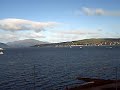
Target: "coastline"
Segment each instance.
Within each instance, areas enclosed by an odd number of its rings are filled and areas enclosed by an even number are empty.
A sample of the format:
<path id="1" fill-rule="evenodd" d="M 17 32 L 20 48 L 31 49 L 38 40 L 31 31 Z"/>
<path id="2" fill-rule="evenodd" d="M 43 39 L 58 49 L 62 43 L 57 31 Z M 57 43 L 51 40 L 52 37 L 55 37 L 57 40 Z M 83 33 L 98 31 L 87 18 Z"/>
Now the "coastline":
<path id="1" fill-rule="evenodd" d="M 66 90 L 120 90 L 120 80 L 106 80 L 102 79 L 90 78 L 80 78 L 80 77 L 76 79 L 81 80 L 82 80 L 86 82 L 86 83 L 83 84 L 78 86 L 65 89 Z"/>

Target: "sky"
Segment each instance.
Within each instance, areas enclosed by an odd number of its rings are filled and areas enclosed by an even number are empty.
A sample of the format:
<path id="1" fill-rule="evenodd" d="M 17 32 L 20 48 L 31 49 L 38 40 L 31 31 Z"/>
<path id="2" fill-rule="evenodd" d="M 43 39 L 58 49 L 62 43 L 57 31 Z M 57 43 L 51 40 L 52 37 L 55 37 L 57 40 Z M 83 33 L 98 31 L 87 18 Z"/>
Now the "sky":
<path id="1" fill-rule="evenodd" d="M 120 0 L 0 0 L 0 42 L 5 42 L 3 43 L 14 41 L 26 39 L 34 39 L 42 41 L 53 42 L 51 43 L 60 42 L 71 41 L 84 39 L 95 38 L 120 38 Z"/>

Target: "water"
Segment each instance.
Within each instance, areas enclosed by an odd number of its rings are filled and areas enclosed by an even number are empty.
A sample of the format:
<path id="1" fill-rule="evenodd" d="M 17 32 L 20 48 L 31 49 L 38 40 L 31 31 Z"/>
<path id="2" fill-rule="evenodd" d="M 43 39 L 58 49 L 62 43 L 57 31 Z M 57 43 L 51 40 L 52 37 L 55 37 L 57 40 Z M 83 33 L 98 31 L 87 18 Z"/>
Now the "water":
<path id="1" fill-rule="evenodd" d="M 12 48 L 7 49 L 4 51 L 4 55 L 0 55 L 0 90 L 62 90 L 67 86 L 71 87 L 72 86 L 80 84 L 84 82 L 76 79 L 78 76 L 83 77 L 94 77 L 106 79 L 115 79 L 115 68 L 113 67 L 118 67 L 118 77 L 120 80 L 120 72 L 119 68 L 120 64 L 120 47 L 106 48 L 105 46 L 103 47 L 85 47 L 81 48 L 77 47 L 69 48 L 70 47 L 60 48 Z"/>

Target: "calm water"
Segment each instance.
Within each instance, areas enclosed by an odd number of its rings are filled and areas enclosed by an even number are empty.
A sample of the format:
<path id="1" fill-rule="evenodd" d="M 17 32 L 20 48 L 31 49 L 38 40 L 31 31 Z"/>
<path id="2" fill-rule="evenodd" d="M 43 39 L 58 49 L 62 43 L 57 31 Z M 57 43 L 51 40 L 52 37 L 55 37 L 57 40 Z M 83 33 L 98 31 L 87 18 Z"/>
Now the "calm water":
<path id="1" fill-rule="evenodd" d="M 16 49 L 18 48 L 11 49 L 7 49 L 4 51 L 4 55 L 0 55 L 0 90 L 50 90 L 56 90 L 60 89 L 63 90 L 66 86 L 70 86 L 77 85 L 83 83 L 83 81 L 80 81 L 75 78 L 79 76 L 82 77 L 95 77 L 107 79 L 115 79 L 115 68 L 113 67 L 118 67 L 120 66 L 120 47 L 106 48 L 108 47 L 85 47 L 81 48 L 77 47 L 69 48 L 65 47 L 67 48 L 22 48 Z M 120 72 L 119 67 L 118 69 L 118 78 L 120 78 Z"/>

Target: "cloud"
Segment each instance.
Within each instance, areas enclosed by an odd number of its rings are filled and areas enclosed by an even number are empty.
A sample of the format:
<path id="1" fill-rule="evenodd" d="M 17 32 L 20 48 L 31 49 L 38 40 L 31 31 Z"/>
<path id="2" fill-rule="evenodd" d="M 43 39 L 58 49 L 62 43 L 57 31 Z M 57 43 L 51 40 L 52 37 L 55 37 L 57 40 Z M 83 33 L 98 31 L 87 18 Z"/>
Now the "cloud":
<path id="1" fill-rule="evenodd" d="M 56 30 L 58 31 L 53 30 L 49 31 L 49 36 L 46 36 L 46 39 L 52 42 L 58 42 L 71 41 L 77 40 L 84 39 L 88 37 L 91 37 L 96 35 L 96 36 L 100 34 L 101 33 L 97 31 L 99 30 L 91 30 L 93 31 L 87 30 L 82 30 L 76 29 L 78 30 Z"/>
<path id="2" fill-rule="evenodd" d="M 32 30 L 38 32 L 39 32 L 48 28 L 56 27 L 55 26 L 59 23 L 55 22 L 38 22 L 27 20 L 21 19 L 11 18 L 7 18 L 9 19 L 4 19 L 0 20 L 0 28 L 1 30 L 5 30 L 14 32 L 15 31 L 28 30 Z"/>
<path id="3" fill-rule="evenodd" d="M 65 31 L 61 30 L 63 31 L 55 31 L 55 33 L 64 34 L 76 35 L 80 35 L 93 34 L 98 34 L 98 33 L 94 31 L 95 32 L 91 32 L 80 30 L 63 30 Z"/>
<path id="4" fill-rule="evenodd" d="M 4 33 L 0 35 L 0 42 L 13 41 L 18 40 L 19 36 L 15 35 L 17 34 Z"/>
<path id="5" fill-rule="evenodd" d="M 92 8 L 84 7 L 81 9 L 81 13 L 82 13 L 89 16 L 120 16 L 120 11 L 111 11 L 105 10 L 101 8 Z"/>
<path id="6" fill-rule="evenodd" d="M 31 32 L 27 32 L 29 33 L 24 33 L 22 36 L 25 38 L 31 38 L 29 39 L 33 38 L 31 39 L 35 38 L 34 39 L 40 38 L 38 39 L 42 38 L 46 38 L 45 37 L 42 33 Z"/>
<path id="7" fill-rule="evenodd" d="M 16 33 L 10 32 L 2 33 L 0 36 L 0 42 L 6 42 L 4 43 L 8 42 L 20 40 L 27 39 L 39 39 L 37 40 L 45 38 L 45 37 L 41 32 L 39 33 L 31 31 L 31 32 L 22 33 L 24 32 L 17 33 L 15 32 Z"/>

